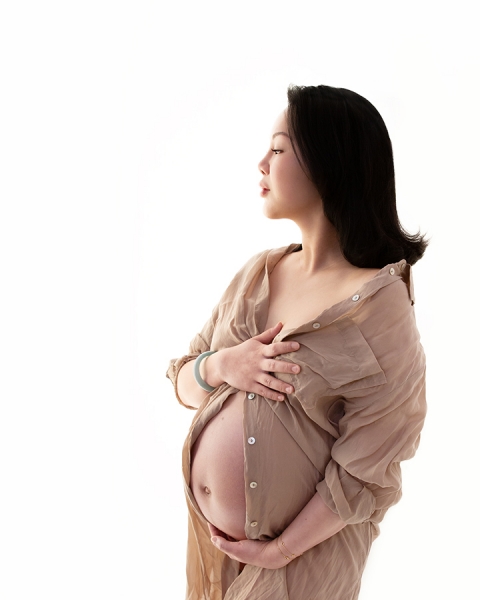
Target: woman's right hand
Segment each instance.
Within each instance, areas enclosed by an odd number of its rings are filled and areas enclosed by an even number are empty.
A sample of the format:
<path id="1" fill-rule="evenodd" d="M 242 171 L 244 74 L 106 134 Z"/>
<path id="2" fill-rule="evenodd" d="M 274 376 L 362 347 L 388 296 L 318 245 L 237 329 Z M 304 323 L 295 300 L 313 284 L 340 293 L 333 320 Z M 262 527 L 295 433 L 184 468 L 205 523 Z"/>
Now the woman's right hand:
<path id="1" fill-rule="evenodd" d="M 252 392 L 272 400 L 281 401 L 285 398 L 284 394 L 289 394 L 295 392 L 292 385 L 273 376 L 273 372 L 282 373 L 297 374 L 300 370 L 299 366 L 290 362 L 276 360 L 277 356 L 298 350 L 300 346 L 298 342 L 292 341 L 272 342 L 284 326 L 280 322 L 277 325 L 250 339 L 234 347 L 223 349 L 205 359 L 203 367 L 204 378 L 207 383 L 213 387 L 217 387 L 225 382 L 239 390 Z"/>

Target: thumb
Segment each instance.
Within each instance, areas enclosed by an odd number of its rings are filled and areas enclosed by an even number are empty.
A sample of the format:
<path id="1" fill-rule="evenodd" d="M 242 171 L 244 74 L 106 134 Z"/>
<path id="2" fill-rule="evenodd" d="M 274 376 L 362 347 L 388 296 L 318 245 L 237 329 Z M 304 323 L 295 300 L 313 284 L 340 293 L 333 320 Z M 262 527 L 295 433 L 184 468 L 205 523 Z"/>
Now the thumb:
<path id="1" fill-rule="evenodd" d="M 275 326 L 268 329 L 253 338 L 260 342 L 264 344 L 270 344 L 283 327 L 283 323 L 279 321 Z"/>
<path id="2" fill-rule="evenodd" d="M 225 553 L 229 552 L 228 551 L 228 547 L 231 543 L 224 538 L 220 536 L 215 536 L 211 538 L 211 540 L 214 546 L 221 551 Z"/>

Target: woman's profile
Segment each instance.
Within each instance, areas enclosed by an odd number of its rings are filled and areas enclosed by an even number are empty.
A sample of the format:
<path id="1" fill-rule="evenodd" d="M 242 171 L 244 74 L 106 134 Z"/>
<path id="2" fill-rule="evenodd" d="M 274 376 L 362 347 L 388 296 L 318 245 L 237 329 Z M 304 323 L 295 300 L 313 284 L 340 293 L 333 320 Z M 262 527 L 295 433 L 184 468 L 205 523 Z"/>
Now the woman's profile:
<path id="1" fill-rule="evenodd" d="M 415 322 L 411 266 L 422 257 L 427 243 L 421 235 L 409 235 L 402 227 L 397 216 L 392 146 L 383 119 L 370 102 L 350 90 L 321 86 L 288 88 L 288 106 L 274 122 L 269 149 L 259 163 L 261 194 L 268 219 L 291 219 L 300 229 L 301 242 L 258 253 L 236 274 L 202 330 L 193 338 L 187 355 L 171 361 L 168 373 L 181 404 L 197 410 L 184 446 L 183 469 L 189 516 L 187 600 L 353 600 L 358 597 L 363 569 L 384 513 L 401 498 L 401 462 L 414 456 L 425 416 L 425 359 Z"/>

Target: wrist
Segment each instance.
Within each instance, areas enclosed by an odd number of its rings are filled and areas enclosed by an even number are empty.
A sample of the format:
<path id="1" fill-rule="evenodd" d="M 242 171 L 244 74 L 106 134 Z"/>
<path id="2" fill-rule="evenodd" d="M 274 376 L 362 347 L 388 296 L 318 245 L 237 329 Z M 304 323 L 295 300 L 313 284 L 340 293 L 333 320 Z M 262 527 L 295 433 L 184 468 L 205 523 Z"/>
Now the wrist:
<path id="1" fill-rule="evenodd" d="M 221 354 L 225 351 L 221 350 L 207 357 L 202 362 L 200 366 L 200 370 L 202 377 L 207 384 L 214 388 L 219 386 L 225 382 L 220 373 L 220 368 L 222 360 Z"/>
<path id="2" fill-rule="evenodd" d="M 268 552 L 269 557 L 267 561 L 270 566 L 268 568 L 278 569 L 283 568 L 288 565 L 292 561 L 286 559 L 284 555 L 279 548 L 278 542 L 278 538 L 269 541 Z"/>
<path id="3" fill-rule="evenodd" d="M 277 549 L 283 560 L 283 564 L 288 564 L 293 560 L 301 555 L 301 553 L 295 553 L 290 550 L 285 543 L 283 539 L 282 535 L 281 535 L 275 539 Z"/>

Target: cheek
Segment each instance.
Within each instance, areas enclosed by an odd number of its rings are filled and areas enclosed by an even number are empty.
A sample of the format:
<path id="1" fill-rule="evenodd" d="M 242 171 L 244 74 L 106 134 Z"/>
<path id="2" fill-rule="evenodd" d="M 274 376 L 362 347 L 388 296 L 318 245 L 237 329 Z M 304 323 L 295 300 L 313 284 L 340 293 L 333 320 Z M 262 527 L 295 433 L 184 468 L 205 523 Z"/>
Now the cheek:
<path id="1" fill-rule="evenodd" d="M 299 179 L 296 172 L 287 162 L 283 164 L 277 164 L 272 172 L 271 171 L 272 180 L 275 184 L 275 188 L 278 193 L 282 195 L 288 194 L 297 188 L 299 183 Z"/>
<path id="2" fill-rule="evenodd" d="M 297 190 L 307 197 L 317 196 L 319 195 L 315 185 L 301 167 L 297 162 L 297 164 L 293 174 L 292 172 L 292 179 Z"/>

